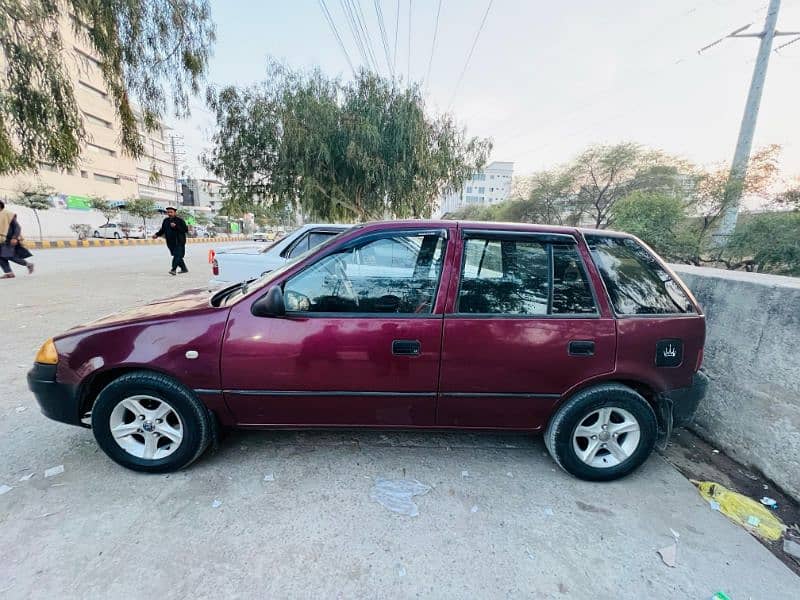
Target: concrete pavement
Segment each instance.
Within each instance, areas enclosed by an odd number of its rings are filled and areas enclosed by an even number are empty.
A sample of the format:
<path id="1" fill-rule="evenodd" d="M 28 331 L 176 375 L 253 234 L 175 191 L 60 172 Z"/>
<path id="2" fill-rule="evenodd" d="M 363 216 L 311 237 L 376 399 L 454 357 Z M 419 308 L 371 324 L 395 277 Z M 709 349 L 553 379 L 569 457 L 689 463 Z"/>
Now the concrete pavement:
<path id="1" fill-rule="evenodd" d="M 577 481 L 554 467 L 538 437 L 495 433 L 317 432 L 237 432 L 228 436 L 217 453 L 206 455 L 185 472 L 152 477 L 126 471 L 103 456 L 89 431 L 51 422 L 40 415 L 23 378 L 41 341 L 73 324 L 208 281 L 207 245 L 188 247 L 189 275 L 170 277 L 167 249 L 150 247 L 57 250 L 37 254 L 37 274 L 1 282 L 0 348 L 0 484 L 13 488 L 0 496 L 0 596 L 6 598 L 221 598 L 419 597 L 430 598 L 707 598 L 722 589 L 734 600 L 787 598 L 800 596 L 800 580 L 744 531 L 707 507 L 689 482 L 657 455 L 630 478 L 607 485 Z M 394 514 L 369 498 L 376 477 L 417 479 L 433 488 L 417 498 L 419 517 Z M 672 541 L 671 528 L 679 533 L 677 568 L 665 567 L 655 552 Z M 64 464 L 65 473 L 44 479 L 44 469 Z"/>

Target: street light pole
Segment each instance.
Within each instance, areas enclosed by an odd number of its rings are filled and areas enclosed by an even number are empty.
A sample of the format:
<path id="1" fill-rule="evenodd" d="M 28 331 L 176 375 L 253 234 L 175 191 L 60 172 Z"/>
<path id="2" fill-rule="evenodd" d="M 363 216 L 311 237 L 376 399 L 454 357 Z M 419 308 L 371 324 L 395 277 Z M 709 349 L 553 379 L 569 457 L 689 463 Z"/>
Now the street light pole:
<path id="1" fill-rule="evenodd" d="M 736 226 L 744 182 L 746 175 L 765 79 L 774 38 L 780 35 L 798 35 L 797 32 L 776 32 L 776 26 L 781 0 L 770 0 L 763 30 L 759 33 L 743 33 L 749 26 L 738 29 L 726 37 L 760 37 L 760 45 L 754 68 L 730 173 L 725 202 L 726 206 L 718 229 L 714 237 L 715 246 L 722 247 L 726 245 Z M 700 50 L 702 52 L 726 38 L 722 38 Z"/>

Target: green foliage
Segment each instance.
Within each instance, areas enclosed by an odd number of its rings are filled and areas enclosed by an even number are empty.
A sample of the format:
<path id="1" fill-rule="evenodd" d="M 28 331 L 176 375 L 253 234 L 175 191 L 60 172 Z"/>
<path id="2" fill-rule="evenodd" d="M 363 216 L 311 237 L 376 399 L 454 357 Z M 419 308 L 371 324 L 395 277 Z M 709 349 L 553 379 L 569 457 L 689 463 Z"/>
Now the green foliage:
<path id="1" fill-rule="evenodd" d="M 93 195 L 90 199 L 90 204 L 91 208 L 100 212 L 106 218 L 106 222 L 110 222 L 110 220 L 118 214 L 119 210 L 116 206 L 112 207 L 108 201 L 102 198 Z"/>
<path id="2" fill-rule="evenodd" d="M 47 210 L 51 208 L 50 197 L 53 193 L 52 189 L 46 186 L 40 185 L 34 185 L 34 186 L 22 188 L 13 202 L 20 206 L 28 208 L 32 210 L 36 219 L 39 232 L 39 240 L 43 239 L 42 229 L 38 211 L 43 210 Z"/>
<path id="3" fill-rule="evenodd" d="M 487 140 L 468 138 L 449 116 L 427 117 L 419 86 L 401 87 L 376 75 L 362 70 L 351 84 L 328 78 L 319 71 L 303 74 L 272 63 L 265 83 L 249 88 L 227 87 L 209 99 L 217 115 L 217 130 L 213 139 L 215 147 L 205 158 L 205 164 L 227 184 L 229 215 L 261 204 L 292 212 L 298 208 L 310 219 L 345 221 L 364 220 L 388 217 L 428 217 L 438 195 L 446 186 L 457 187 L 486 161 L 491 145 Z"/>
<path id="4" fill-rule="evenodd" d="M 649 192 L 637 191 L 616 202 L 612 215 L 616 229 L 635 235 L 644 241 L 664 257 L 670 259 L 680 259 L 683 255 L 683 246 L 687 224 L 687 219 L 683 202 L 679 197 L 661 192 Z"/>
<path id="5" fill-rule="evenodd" d="M 800 210 L 784 212 L 773 212 L 753 215 L 739 222 L 730 241 L 723 254 L 723 260 L 728 268 L 745 268 L 759 272 L 768 272 L 778 274 L 800 276 Z"/>
<path id="6" fill-rule="evenodd" d="M 66 63 L 58 26 L 68 19 L 80 42 L 91 48 L 99 59 L 100 72 L 122 127 L 121 141 L 123 148 L 136 158 L 143 152 L 131 99 L 135 98 L 141 107 L 143 125 L 152 130 L 170 103 L 178 116 L 189 114 L 189 95 L 198 93 L 215 35 L 207 0 L 0 0 L 0 175 L 36 168 L 43 161 L 64 170 L 76 164 L 85 134 Z"/>
<path id="7" fill-rule="evenodd" d="M 150 199 L 140 198 L 137 199 L 131 199 L 126 202 L 125 210 L 133 216 L 142 218 L 143 227 L 146 227 L 146 219 L 159 213 L 154 201 Z"/>

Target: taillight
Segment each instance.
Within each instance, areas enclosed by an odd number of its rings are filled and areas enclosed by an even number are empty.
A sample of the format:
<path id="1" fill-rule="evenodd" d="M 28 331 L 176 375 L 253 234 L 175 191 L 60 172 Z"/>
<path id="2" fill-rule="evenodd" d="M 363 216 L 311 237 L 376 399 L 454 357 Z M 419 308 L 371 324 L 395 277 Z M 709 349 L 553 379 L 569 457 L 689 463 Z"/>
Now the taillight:
<path id="1" fill-rule="evenodd" d="M 219 274 L 219 265 L 217 260 L 213 258 L 212 263 L 212 271 L 213 275 L 218 276 Z"/>
<path id="2" fill-rule="evenodd" d="M 702 366 L 702 364 L 704 356 L 704 349 L 702 346 L 699 351 L 695 368 L 695 372 L 699 371 Z"/>

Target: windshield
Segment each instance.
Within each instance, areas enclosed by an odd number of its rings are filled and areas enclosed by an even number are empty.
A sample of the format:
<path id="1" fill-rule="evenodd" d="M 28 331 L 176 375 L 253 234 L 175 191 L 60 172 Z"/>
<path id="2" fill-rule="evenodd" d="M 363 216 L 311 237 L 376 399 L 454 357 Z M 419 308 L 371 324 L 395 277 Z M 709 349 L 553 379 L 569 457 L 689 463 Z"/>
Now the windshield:
<path id="1" fill-rule="evenodd" d="M 346 229 L 317 246 L 309 250 L 288 260 L 280 267 L 267 273 L 256 279 L 244 282 L 232 288 L 227 288 L 217 296 L 221 305 L 231 305 L 246 295 L 250 293 L 263 288 L 273 280 L 287 271 L 297 263 L 316 253 L 321 252 L 336 243 L 346 234 L 362 227 L 361 224 L 353 227 Z"/>

